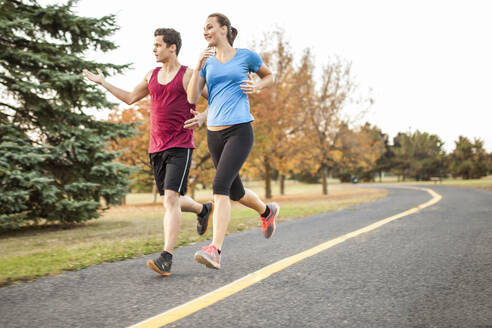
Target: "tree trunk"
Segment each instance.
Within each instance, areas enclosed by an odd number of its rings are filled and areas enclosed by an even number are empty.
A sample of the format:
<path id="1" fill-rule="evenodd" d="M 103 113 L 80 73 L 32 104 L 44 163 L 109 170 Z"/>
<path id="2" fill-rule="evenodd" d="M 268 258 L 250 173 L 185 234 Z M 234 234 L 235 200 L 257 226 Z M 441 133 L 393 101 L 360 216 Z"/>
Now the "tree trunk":
<path id="1" fill-rule="evenodd" d="M 123 196 L 120 200 L 120 205 L 126 205 L 126 196 L 127 195 Z"/>
<path id="2" fill-rule="evenodd" d="M 153 199 L 153 203 L 156 203 L 157 201 L 157 187 L 155 182 L 154 181 L 152 191 Z"/>
<path id="3" fill-rule="evenodd" d="M 283 195 L 285 194 L 285 176 L 282 174 L 280 174 L 279 179 L 280 177 L 280 181 L 279 185 L 280 189 L 280 194 Z"/>
<path id="4" fill-rule="evenodd" d="M 379 183 L 383 182 L 382 181 L 382 171 L 379 171 Z"/>
<path id="5" fill-rule="evenodd" d="M 327 168 L 326 166 L 322 166 L 321 170 L 322 176 L 322 189 L 323 195 L 327 195 L 328 194 L 328 190 L 327 173 Z"/>
<path id="6" fill-rule="evenodd" d="M 272 197 L 271 178 L 271 166 L 270 168 L 269 162 L 267 158 L 266 157 L 264 162 L 265 164 L 265 198 L 267 199 L 271 199 Z"/>

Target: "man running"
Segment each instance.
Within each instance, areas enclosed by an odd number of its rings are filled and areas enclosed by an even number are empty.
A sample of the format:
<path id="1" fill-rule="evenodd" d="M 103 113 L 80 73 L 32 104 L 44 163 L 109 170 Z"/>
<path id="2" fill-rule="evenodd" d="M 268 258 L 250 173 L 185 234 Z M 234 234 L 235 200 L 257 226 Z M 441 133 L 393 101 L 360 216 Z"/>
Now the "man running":
<path id="1" fill-rule="evenodd" d="M 183 128 L 184 122 L 194 116 L 189 112 L 196 107 L 188 102 L 186 92 L 193 70 L 181 65 L 177 58 L 182 44 L 180 34 L 176 30 L 168 28 L 160 28 L 155 31 L 154 47 L 153 51 L 157 61 L 163 65 L 148 72 L 143 80 L 130 92 L 117 88 L 106 81 L 104 76 L 98 68 L 98 75 L 84 69 L 83 74 L 90 80 L 101 85 L 119 99 L 129 105 L 133 104 L 150 94 L 151 99 L 150 118 L 151 122 L 150 135 L 149 155 L 155 179 L 160 195 L 164 195 L 163 205 L 165 209 L 164 222 L 164 249 L 158 258 L 147 262 L 148 267 L 162 275 L 169 276 L 172 262 L 172 256 L 179 232 L 181 220 L 181 211 L 197 213 L 197 231 L 201 236 L 206 232 L 213 212 L 213 203 L 209 202 L 202 204 L 185 195 L 187 188 L 187 180 L 194 146 L 193 139 L 193 130 Z"/>

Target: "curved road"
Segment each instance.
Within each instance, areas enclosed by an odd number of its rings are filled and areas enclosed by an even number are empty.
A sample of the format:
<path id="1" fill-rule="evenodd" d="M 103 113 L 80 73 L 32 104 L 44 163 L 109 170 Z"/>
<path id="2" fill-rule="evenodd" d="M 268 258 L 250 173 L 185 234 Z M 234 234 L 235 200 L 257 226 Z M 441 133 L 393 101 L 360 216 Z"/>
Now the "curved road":
<path id="1" fill-rule="evenodd" d="M 349 239 L 290 266 L 218 302 L 168 325 L 172 327 L 468 327 L 492 327 L 492 192 L 439 186 L 429 186 L 443 198 L 436 204 Z M 433 197 L 422 190 L 376 185 L 389 190 L 389 195 L 384 199 L 343 210 L 313 216 L 279 224 L 277 234 L 270 240 L 265 240 L 259 229 L 229 235 L 226 239 L 221 271 L 210 270 L 193 262 L 193 254 L 203 243 L 176 249 L 172 276 L 167 278 L 158 277 L 145 266 L 145 261 L 153 256 L 96 266 L 54 277 L 43 278 L 33 282 L 0 289 L 0 327 L 126 327 L 136 324 L 217 289 L 273 263 L 427 202 Z"/>

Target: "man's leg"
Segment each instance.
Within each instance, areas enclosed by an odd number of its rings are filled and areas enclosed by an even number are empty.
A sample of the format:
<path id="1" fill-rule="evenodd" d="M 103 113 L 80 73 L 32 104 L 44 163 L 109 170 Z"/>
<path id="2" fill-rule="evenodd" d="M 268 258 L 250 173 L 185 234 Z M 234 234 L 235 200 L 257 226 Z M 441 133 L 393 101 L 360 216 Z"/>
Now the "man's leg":
<path id="1" fill-rule="evenodd" d="M 178 192 L 172 190 L 166 189 L 164 195 L 164 205 L 165 209 L 164 222 L 164 251 L 165 251 L 171 254 L 173 253 L 177 240 L 180 228 L 181 219 L 180 196 Z"/>
<path id="2" fill-rule="evenodd" d="M 190 197 L 185 195 L 180 197 L 180 206 L 182 211 L 185 212 L 190 212 L 198 214 L 203 210 L 203 204 L 201 204 L 196 201 Z"/>
<path id="3" fill-rule="evenodd" d="M 182 212 L 191 212 L 197 214 L 197 233 L 202 236 L 208 229 L 210 218 L 213 212 L 214 207 L 212 202 L 207 202 L 203 204 L 198 203 L 190 197 L 184 195 L 180 197 L 180 204 Z"/>
<path id="4" fill-rule="evenodd" d="M 163 204 L 165 208 L 165 213 L 163 221 L 164 231 L 164 244 L 163 251 L 157 259 L 147 261 L 147 266 L 151 269 L 165 276 L 169 277 L 172 263 L 172 254 L 177 241 L 181 222 L 181 211 L 180 206 L 179 193 L 173 190 L 165 189 Z"/>
<path id="5" fill-rule="evenodd" d="M 164 183 L 165 178 L 166 174 L 166 164 L 167 156 L 166 152 L 160 152 L 158 153 L 150 154 L 150 162 L 152 166 L 157 187 L 159 191 L 160 195 L 164 195 L 165 188 Z M 157 259 L 153 260 L 147 260 L 147 266 L 151 269 L 164 276 L 169 276 L 170 274 L 172 263 L 172 254 L 169 252 L 163 251 Z M 172 191 L 167 193 L 168 196 L 172 196 Z M 166 224 L 166 215 L 164 218 L 164 227 Z M 164 232 L 165 233 L 168 231 L 165 227 Z M 167 243 L 168 239 L 166 236 L 165 240 Z M 177 203 L 179 204 L 179 197 Z M 179 229 L 179 222 L 178 224 L 178 231 Z M 165 197 L 163 203 L 165 203 Z M 179 205 L 177 206 L 179 209 Z"/>

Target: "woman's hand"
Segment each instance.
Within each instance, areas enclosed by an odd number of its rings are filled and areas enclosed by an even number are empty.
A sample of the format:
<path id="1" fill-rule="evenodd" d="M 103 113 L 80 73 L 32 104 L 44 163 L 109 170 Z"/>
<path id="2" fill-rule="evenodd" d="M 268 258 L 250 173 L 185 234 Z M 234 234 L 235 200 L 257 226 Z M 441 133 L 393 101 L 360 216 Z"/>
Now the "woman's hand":
<path id="1" fill-rule="evenodd" d="M 260 91 L 260 89 L 257 84 L 254 80 L 252 74 L 250 73 L 248 73 L 248 80 L 243 80 L 242 82 L 247 84 L 244 84 L 240 85 L 240 87 L 244 92 L 246 94 L 252 94 L 259 93 Z"/>
<path id="2" fill-rule="evenodd" d="M 184 122 L 184 128 L 189 129 L 193 129 L 201 127 L 206 120 L 206 115 L 205 113 L 201 113 L 192 109 L 190 109 L 191 114 L 195 115 L 194 116 L 194 117 Z"/>
<path id="3" fill-rule="evenodd" d="M 206 61 L 209 57 L 215 56 L 215 51 L 214 47 L 207 47 L 200 55 L 197 66 L 197 69 L 201 69 L 204 65 Z"/>

